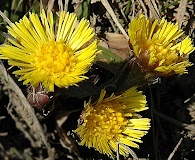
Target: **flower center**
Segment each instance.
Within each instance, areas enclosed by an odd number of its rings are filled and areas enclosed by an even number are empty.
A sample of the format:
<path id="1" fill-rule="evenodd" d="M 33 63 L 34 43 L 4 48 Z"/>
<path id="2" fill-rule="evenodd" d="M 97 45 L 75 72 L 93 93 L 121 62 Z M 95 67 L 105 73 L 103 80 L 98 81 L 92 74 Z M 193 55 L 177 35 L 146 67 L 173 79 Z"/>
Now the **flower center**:
<path id="1" fill-rule="evenodd" d="M 66 73 L 74 71 L 74 65 L 76 64 L 77 60 L 76 55 L 75 57 L 74 53 L 68 45 L 65 45 L 63 41 L 59 42 L 53 40 L 42 44 L 39 46 L 37 51 L 33 56 L 34 60 L 33 62 L 39 72 L 43 73 L 45 75 L 58 75 L 58 77 L 61 77 L 65 75 Z"/>
<path id="2" fill-rule="evenodd" d="M 90 133 L 94 134 L 95 136 L 99 136 L 106 137 L 106 139 L 114 139 L 118 138 L 122 136 L 122 132 L 125 128 L 128 122 L 128 121 L 124 116 L 121 111 L 122 111 L 119 103 L 117 102 L 106 102 L 106 104 L 99 104 L 99 105 L 94 107 L 90 113 L 89 115 L 84 118 L 84 121 L 86 121 L 86 127 L 90 129 Z M 119 109 L 117 108 L 119 105 Z"/>

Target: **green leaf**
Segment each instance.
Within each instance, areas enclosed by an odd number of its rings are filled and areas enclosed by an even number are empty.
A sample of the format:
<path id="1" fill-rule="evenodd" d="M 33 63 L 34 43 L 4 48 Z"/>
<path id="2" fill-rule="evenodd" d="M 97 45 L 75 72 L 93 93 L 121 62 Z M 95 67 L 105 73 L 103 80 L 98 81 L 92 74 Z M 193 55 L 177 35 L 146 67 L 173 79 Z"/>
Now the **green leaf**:
<path id="1" fill-rule="evenodd" d="M 95 60 L 95 64 L 97 64 L 97 65 L 110 71 L 110 72 L 115 74 L 122 65 L 124 63 L 122 58 L 121 58 L 113 52 L 112 51 L 101 46 L 98 46 L 98 49 L 102 51 L 100 54 L 98 54 Z"/>

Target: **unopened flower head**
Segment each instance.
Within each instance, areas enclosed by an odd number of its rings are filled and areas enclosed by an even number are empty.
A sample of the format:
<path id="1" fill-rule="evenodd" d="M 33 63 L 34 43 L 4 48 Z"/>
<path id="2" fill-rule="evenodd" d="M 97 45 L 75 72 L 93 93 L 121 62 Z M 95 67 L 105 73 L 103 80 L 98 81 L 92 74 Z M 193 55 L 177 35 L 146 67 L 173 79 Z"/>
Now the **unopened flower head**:
<path id="1" fill-rule="evenodd" d="M 49 91 L 54 91 L 54 87 L 55 85 L 61 88 L 66 87 L 73 85 L 77 85 L 77 83 L 84 80 L 88 78 L 84 75 L 92 64 L 97 53 L 98 53 L 97 46 L 97 40 L 93 40 L 94 36 L 93 28 L 89 27 L 89 22 L 83 18 L 78 24 L 76 14 L 63 11 L 59 12 L 59 19 L 55 21 L 53 17 L 53 13 L 51 12 L 46 15 L 45 11 L 43 9 L 39 17 L 36 13 L 30 13 L 29 18 L 25 16 L 18 22 L 14 23 L 7 27 L 11 38 L 8 38 L 9 44 L 5 44 L 0 47 L 0 59 L 4 59 L 8 60 L 9 64 L 13 66 L 18 66 L 21 70 L 17 70 L 13 73 L 20 77 L 19 80 L 24 81 L 24 85 L 30 83 L 31 85 L 36 87 L 40 83 Z"/>
<path id="2" fill-rule="evenodd" d="M 150 119 L 146 118 L 142 118 L 141 116 L 136 113 L 147 109 L 146 104 L 146 99 L 142 92 L 138 92 L 134 86 L 122 94 L 117 96 L 113 94 L 109 97 L 104 99 L 106 93 L 105 89 L 101 91 L 100 96 L 97 102 L 93 104 L 89 101 L 85 106 L 85 110 L 83 116 L 83 122 L 75 131 L 81 139 L 80 145 L 84 145 L 88 147 L 88 148 L 92 147 L 101 153 L 106 154 L 111 157 L 114 158 L 116 154 L 114 153 L 117 152 L 126 157 L 129 153 L 128 146 L 138 148 L 140 146 L 136 143 L 142 143 L 141 139 L 148 131 L 150 127 Z"/>
<path id="3" fill-rule="evenodd" d="M 159 24 L 158 20 L 153 21 L 141 14 L 138 18 L 135 18 L 130 22 L 128 31 L 130 39 L 130 43 L 135 54 L 138 60 L 138 64 L 140 65 L 143 70 L 151 74 L 151 73 L 158 76 L 165 76 L 175 74 L 182 74 L 187 73 L 186 67 L 192 66 L 188 59 L 188 55 L 194 51 L 194 47 L 191 40 L 188 36 L 182 40 L 179 40 L 184 32 L 178 28 L 178 24 L 174 24 L 170 22 L 168 22 L 163 18 Z"/>

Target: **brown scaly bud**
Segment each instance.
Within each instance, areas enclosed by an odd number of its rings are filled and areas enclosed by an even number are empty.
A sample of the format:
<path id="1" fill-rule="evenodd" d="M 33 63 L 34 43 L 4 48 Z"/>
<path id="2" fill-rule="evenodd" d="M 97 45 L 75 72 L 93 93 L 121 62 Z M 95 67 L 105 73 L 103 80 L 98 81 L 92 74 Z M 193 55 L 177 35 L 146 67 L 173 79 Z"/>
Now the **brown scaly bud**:
<path id="1" fill-rule="evenodd" d="M 47 103 L 48 103 L 50 99 L 48 95 L 48 92 L 40 85 L 36 87 L 29 86 L 31 87 L 28 88 L 28 92 L 27 99 L 31 106 L 38 109 L 43 109 Z"/>

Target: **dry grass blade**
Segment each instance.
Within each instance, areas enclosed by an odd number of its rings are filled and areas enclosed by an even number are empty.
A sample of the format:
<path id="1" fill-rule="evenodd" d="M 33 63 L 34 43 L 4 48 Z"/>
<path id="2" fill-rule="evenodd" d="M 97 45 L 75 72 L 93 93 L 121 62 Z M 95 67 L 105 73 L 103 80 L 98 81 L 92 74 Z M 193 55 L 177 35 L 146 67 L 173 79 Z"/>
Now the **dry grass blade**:
<path id="1" fill-rule="evenodd" d="M 160 17 L 159 12 L 156 5 L 154 1 L 151 2 L 151 0 L 146 0 L 146 2 L 148 6 L 148 8 L 149 8 L 153 18 L 160 20 Z"/>
<path id="2" fill-rule="evenodd" d="M 155 110 L 155 112 L 154 112 L 157 117 L 158 115 L 158 117 L 170 122 L 177 125 L 178 126 L 182 127 L 187 130 L 189 130 L 195 132 L 195 125 L 193 124 L 189 124 L 183 123 L 174 119 L 159 112 Z"/>
<path id="3" fill-rule="evenodd" d="M 183 138 L 180 138 L 179 142 L 177 144 L 172 152 L 169 156 L 167 160 L 171 160 L 173 157 L 175 153 L 179 147 L 183 140 Z"/>
<path id="4" fill-rule="evenodd" d="M 62 0 L 58 0 L 59 11 L 63 11 L 64 9 L 63 8 L 63 4 Z"/>
<path id="5" fill-rule="evenodd" d="M 0 136 L 7 136 L 9 134 L 7 132 L 3 132 L 3 134 L 1 131 Z"/>
<path id="6" fill-rule="evenodd" d="M 179 6 L 177 10 L 176 16 L 175 17 L 178 23 L 179 27 L 180 29 L 183 22 L 184 18 L 184 17 L 186 10 L 188 2 L 188 0 L 181 0 Z"/>
<path id="7" fill-rule="evenodd" d="M 5 116 L 1 116 L 0 119 L 1 120 L 5 118 Z"/>
<path id="8" fill-rule="evenodd" d="M 46 138 L 41 125 L 40 124 L 36 116 L 35 115 L 34 111 L 28 102 L 26 98 L 18 86 L 7 72 L 2 62 L 0 63 L 0 67 L 1 75 L 0 73 L 1 82 L 4 86 L 4 90 L 6 90 L 8 95 L 11 103 L 15 106 L 14 110 L 16 111 L 18 115 L 20 115 L 23 120 L 24 120 L 26 124 L 30 129 L 33 133 L 34 138 L 38 141 L 40 141 L 41 144 L 47 146 L 48 148 L 49 144 L 47 142 Z"/>
<path id="9" fill-rule="evenodd" d="M 142 0 L 138 0 L 138 1 L 142 7 L 144 11 L 145 16 L 147 16 L 147 10 L 145 5 L 143 1 Z"/>
<path id="10" fill-rule="evenodd" d="M 47 7 L 48 5 L 47 13 L 51 12 L 52 8 L 53 10 L 55 0 L 49 0 L 48 3 Z"/>
<path id="11" fill-rule="evenodd" d="M 6 22 L 11 26 L 12 22 L 0 11 L 0 15 L 4 20 Z"/>
<path id="12" fill-rule="evenodd" d="M 136 1 L 132 0 L 132 20 L 135 16 L 135 2 Z"/>
<path id="13" fill-rule="evenodd" d="M 119 22 L 113 10 L 107 0 L 101 0 L 102 5 L 103 4 L 107 11 L 109 13 L 113 20 L 116 24 L 122 33 L 126 38 L 127 39 L 129 39 L 129 37 L 124 29 Z"/>
<path id="14" fill-rule="evenodd" d="M 64 3 L 64 10 L 67 11 L 68 11 L 68 6 L 69 0 L 66 0 Z"/>
<path id="15" fill-rule="evenodd" d="M 12 3 L 12 8 L 10 9 L 15 10 L 14 13 L 15 14 L 18 10 L 19 8 L 22 4 L 24 0 L 20 0 L 18 3 L 16 9 Z M 15 2 L 14 0 L 13 3 Z"/>

